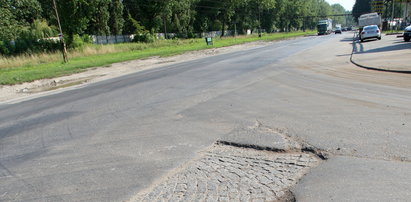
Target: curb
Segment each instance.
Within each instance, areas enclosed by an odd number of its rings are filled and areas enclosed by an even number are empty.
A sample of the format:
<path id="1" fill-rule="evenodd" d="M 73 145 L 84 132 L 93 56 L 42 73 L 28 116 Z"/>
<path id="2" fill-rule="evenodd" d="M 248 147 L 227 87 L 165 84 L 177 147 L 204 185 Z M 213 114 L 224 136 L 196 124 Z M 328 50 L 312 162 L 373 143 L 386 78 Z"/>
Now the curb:
<path id="1" fill-rule="evenodd" d="M 353 60 L 354 50 L 354 46 L 355 46 L 357 42 L 356 41 L 356 34 L 354 34 L 353 39 L 353 47 L 350 59 L 351 63 L 361 68 L 369 70 L 379 71 L 383 72 L 398 73 L 407 74 L 411 74 L 411 71 L 401 70 L 390 70 L 382 68 L 375 67 L 371 67 L 363 65 L 362 65 L 358 63 Z"/>

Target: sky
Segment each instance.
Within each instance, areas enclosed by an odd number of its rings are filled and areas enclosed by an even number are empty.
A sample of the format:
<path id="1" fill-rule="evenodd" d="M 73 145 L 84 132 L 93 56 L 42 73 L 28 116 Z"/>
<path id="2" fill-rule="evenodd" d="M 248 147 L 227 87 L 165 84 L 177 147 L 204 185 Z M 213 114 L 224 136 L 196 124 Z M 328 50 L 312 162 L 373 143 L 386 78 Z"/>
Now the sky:
<path id="1" fill-rule="evenodd" d="M 329 4 L 330 2 L 330 5 L 338 3 L 341 5 L 347 10 L 351 11 L 353 7 L 354 3 L 355 5 L 355 0 L 326 0 Z"/>

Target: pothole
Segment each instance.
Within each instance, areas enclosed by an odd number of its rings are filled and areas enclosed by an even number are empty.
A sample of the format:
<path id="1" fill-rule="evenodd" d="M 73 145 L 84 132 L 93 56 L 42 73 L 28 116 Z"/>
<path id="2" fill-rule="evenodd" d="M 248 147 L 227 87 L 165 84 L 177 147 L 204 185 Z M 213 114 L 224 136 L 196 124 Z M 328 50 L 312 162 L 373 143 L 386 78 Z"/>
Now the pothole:
<path id="1" fill-rule="evenodd" d="M 130 201 L 295 201 L 294 196 L 289 190 L 312 168 L 317 166 L 321 161 L 316 155 L 309 153 L 295 152 L 285 153 L 257 150 L 250 148 L 241 148 L 227 145 L 215 144 L 208 150 L 202 153 L 201 157 L 188 163 L 185 167 L 159 184 L 137 195 Z"/>
<path id="2" fill-rule="evenodd" d="M 208 149 L 200 153 L 199 158 L 192 160 L 161 182 L 133 197 L 130 201 L 254 201 L 296 201 L 290 189 L 297 184 L 299 180 L 313 168 L 319 165 L 323 159 L 327 158 L 325 153 L 303 142 L 298 142 L 290 137 L 283 130 L 274 130 L 264 126 L 258 121 L 254 126 L 237 129 L 223 137 Z"/>

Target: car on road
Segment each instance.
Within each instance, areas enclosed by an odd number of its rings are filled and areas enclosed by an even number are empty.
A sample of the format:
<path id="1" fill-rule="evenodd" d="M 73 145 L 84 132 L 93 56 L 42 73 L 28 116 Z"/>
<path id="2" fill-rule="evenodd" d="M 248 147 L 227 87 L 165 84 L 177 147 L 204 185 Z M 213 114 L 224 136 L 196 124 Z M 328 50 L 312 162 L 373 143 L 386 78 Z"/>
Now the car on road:
<path id="1" fill-rule="evenodd" d="M 411 38 L 411 26 L 409 26 L 404 29 L 403 37 L 405 42 L 409 42 Z"/>
<path id="2" fill-rule="evenodd" d="M 342 34 L 342 29 L 339 27 L 338 26 L 335 30 L 335 34 Z"/>
<path id="3" fill-rule="evenodd" d="M 376 39 L 381 40 L 381 32 L 378 26 L 376 25 L 368 25 L 370 26 L 365 26 L 362 31 L 360 35 L 360 38 L 361 42 L 362 42 L 367 39 L 378 38 Z"/>

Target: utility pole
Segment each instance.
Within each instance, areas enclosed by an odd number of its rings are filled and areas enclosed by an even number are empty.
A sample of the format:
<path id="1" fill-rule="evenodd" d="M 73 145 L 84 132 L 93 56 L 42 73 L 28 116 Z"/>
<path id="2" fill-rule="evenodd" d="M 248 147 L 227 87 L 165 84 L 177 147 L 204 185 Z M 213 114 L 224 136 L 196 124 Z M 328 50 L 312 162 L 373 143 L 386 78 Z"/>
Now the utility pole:
<path id="1" fill-rule="evenodd" d="M 57 8 L 55 0 L 53 0 L 54 9 L 55 11 L 58 24 L 60 33 L 59 34 L 60 41 L 62 45 L 62 51 L 64 63 L 67 63 L 68 61 L 66 46 L 66 44 L 65 44 L 62 30 L 60 21 Z"/>

